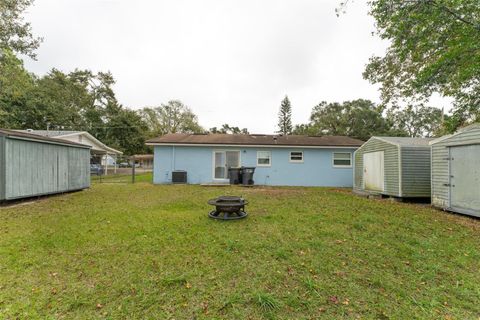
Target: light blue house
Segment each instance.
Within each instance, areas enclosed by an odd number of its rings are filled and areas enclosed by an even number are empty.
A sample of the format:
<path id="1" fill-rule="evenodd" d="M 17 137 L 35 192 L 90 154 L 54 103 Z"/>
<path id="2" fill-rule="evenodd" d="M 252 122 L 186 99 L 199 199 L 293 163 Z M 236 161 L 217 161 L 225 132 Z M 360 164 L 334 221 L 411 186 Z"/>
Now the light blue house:
<path id="1" fill-rule="evenodd" d="M 187 172 L 187 183 L 194 184 L 228 183 L 228 169 L 232 167 L 256 167 L 254 178 L 255 184 L 264 185 L 287 186 L 316 186 L 353 187 L 353 153 L 364 142 L 352 138 L 340 136 L 296 136 L 212 134 L 169 134 L 147 141 L 147 145 L 154 146 L 154 176 L 153 180 L 155 184 L 165 184 L 172 183 L 172 172 L 180 170 Z"/>

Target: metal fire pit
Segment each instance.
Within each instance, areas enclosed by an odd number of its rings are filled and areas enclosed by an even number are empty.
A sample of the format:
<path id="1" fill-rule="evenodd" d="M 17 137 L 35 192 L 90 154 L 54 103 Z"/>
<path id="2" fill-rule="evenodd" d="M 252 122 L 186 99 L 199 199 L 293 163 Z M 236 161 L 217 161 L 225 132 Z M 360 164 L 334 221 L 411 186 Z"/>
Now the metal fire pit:
<path id="1" fill-rule="evenodd" d="M 240 197 L 232 196 L 221 196 L 217 198 L 209 200 L 208 204 L 215 206 L 215 210 L 213 210 L 209 213 L 209 217 L 214 219 L 227 220 L 232 220 L 241 219 L 247 217 L 248 213 L 244 209 L 245 205 L 249 202 Z"/>

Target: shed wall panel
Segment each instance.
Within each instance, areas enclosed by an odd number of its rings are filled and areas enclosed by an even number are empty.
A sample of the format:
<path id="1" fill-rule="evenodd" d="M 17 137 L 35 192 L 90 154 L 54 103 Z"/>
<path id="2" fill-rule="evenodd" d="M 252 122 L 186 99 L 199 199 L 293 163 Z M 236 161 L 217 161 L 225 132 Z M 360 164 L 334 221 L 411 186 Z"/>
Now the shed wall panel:
<path id="1" fill-rule="evenodd" d="M 5 199 L 5 184 L 6 176 L 5 178 L 6 173 L 5 168 L 5 160 L 6 156 L 5 151 L 5 140 L 6 140 L 4 136 L 0 136 L 0 201 Z"/>
<path id="2" fill-rule="evenodd" d="M 443 144 L 434 144 L 431 151 L 432 161 L 432 166 L 431 173 L 432 171 L 431 184 L 432 204 L 441 207 L 445 208 L 449 206 L 449 161 L 448 159 L 449 155 L 448 148 Z"/>
<path id="3" fill-rule="evenodd" d="M 396 145 L 385 142 L 378 139 L 373 138 L 368 141 L 359 149 L 355 152 L 354 171 L 354 188 L 357 190 L 363 190 L 363 154 L 373 152 L 384 151 L 384 167 L 385 173 L 384 177 L 385 181 L 384 186 L 385 191 L 383 193 L 387 195 L 395 196 L 399 196 L 399 160 L 399 153 L 398 148 Z"/>
<path id="4" fill-rule="evenodd" d="M 440 141 L 432 143 L 432 167 L 431 171 L 432 203 L 435 206 L 446 209 L 450 209 L 450 189 L 449 185 L 450 181 L 450 172 L 449 147 L 455 146 L 466 145 L 480 144 L 480 128 L 477 127 L 460 133 Z"/>
<path id="5" fill-rule="evenodd" d="M 5 199 L 14 199 L 39 195 L 49 194 L 81 189 L 88 187 L 90 183 L 90 177 L 88 173 L 90 153 L 89 149 L 83 148 L 32 141 L 28 141 L 19 139 L 5 138 L 5 180 L 4 184 L 5 192 Z M 69 173 L 73 164 L 74 173 Z"/>
<path id="6" fill-rule="evenodd" d="M 402 197 L 431 197 L 431 152 L 429 146 L 421 147 L 401 147 L 401 170 L 402 178 L 401 182 L 402 192 Z"/>
<path id="7" fill-rule="evenodd" d="M 69 189 L 72 190 L 80 189 L 88 187 L 90 183 L 89 164 L 90 154 L 89 152 L 85 153 L 82 149 L 74 148 L 70 148 L 68 151 L 68 163 Z"/>

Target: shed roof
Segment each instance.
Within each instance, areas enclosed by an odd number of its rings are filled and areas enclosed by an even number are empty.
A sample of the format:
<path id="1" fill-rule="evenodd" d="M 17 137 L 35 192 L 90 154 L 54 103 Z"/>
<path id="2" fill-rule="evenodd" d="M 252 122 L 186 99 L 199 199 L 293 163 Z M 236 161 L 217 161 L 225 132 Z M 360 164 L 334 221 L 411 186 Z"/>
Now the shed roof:
<path id="1" fill-rule="evenodd" d="M 88 132 L 86 131 L 79 131 L 57 130 L 33 130 L 29 129 L 27 130 L 17 130 L 15 131 L 48 137 L 52 137 L 64 140 L 68 140 L 68 137 L 79 135 L 77 136 L 85 136 L 92 140 L 94 143 L 92 146 L 92 150 L 99 150 L 114 154 L 124 154 L 120 151 L 106 145 Z"/>
<path id="2" fill-rule="evenodd" d="M 153 154 L 138 154 L 131 157 L 136 159 L 134 160 L 147 160 L 155 158 Z"/>
<path id="3" fill-rule="evenodd" d="M 376 136 L 372 138 L 374 138 L 393 144 L 401 146 L 409 146 L 416 147 L 414 146 L 424 147 L 428 147 L 430 141 L 434 140 L 434 138 L 422 138 L 400 137 L 390 137 Z"/>
<path id="4" fill-rule="evenodd" d="M 231 145 L 236 146 L 240 145 L 253 146 L 295 146 L 318 147 L 358 147 L 362 145 L 364 141 L 344 136 L 313 136 L 291 135 L 284 136 L 278 135 L 248 134 L 188 134 L 177 133 L 173 134 L 169 134 L 148 140 L 146 144 L 151 145 L 202 145 Z"/>
<path id="5" fill-rule="evenodd" d="M 28 132 L 34 134 L 40 135 L 48 137 L 55 137 L 73 134 L 79 134 L 83 132 L 83 131 L 56 130 L 32 130 L 28 129 L 30 130 L 18 130 L 24 132 Z"/>
<path id="6" fill-rule="evenodd" d="M 480 123 L 475 123 L 470 125 L 469 125 L 459 129 L 454 133 L 452 134 L 441 136 L 443 137 L 436 138 L 431 141 L 430 140 L 430 145 L 432 145 L 438 143 L 456 136 L 469 131 L 474 130 L 479 130 L 480 128 Z"/>
<path id="7" fill-rule="evenodd" d="M 90 148 L 90 146 L 78 143 L 60 139 L 48 137 L 16 130 L 2 129 L 0 129 L 0 135 L 10 137 L 23 139 L 30 140 L 37 140 L 42 142 L 46 142 L 65 145 L 70 145 L 78 147 L 89 148 Z"/>

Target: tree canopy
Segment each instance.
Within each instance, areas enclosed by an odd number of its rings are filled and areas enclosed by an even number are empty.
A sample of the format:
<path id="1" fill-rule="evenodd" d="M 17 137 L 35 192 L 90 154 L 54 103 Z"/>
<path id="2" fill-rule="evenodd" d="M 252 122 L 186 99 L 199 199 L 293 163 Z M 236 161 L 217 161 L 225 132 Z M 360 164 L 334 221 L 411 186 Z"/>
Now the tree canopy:
<path id="1" fill-rule="evenodd" d="M 382 115 L 384 109 L 368 100 L 358 99 L 359 100 L 348 101 L 341 103 L 333 103 L 321 102 L 313 108 L 310 118 L 310 122 L 305 125 L 296 126 L 294 132 L 298 134 L 321 135 L 344 135 L 354 137 L 361 139 L 367 139 L 373 135 L 386 134 L 389 130 L 389 126 L 386 119 Z"/>
<path id="2" fill-rule="evenodd" d="M 140 152 L 145 150 L 144 139 L 148 128 L 138 113 L 123 107 L 117 101 L 112 87 L 115 82 L 111 74 L 99 72 L 95 74 L 88 70 L 76 70 L 67 74 L 54 68 L 43 77 L 38 77 L 26 71 L 23 66 L 23 62 L 15 56 L 11 50 L 4 48 L 0 61 L 0 127 L 16 129 L 42 129 L 87 131 L 110 146 L 120 149 L 128 154 Z"/>
<path id="3" fill-rule="evenodd" d="M 167 103 L 154 108 L 147 107 L 142 109 L 141 114 L 143 119 L 149 128 L 152 135 L 162 135 L 170 133 L 201 133 L 205 130 L 198 124 L 198 117 L 194 114 L 190 108 L 178 100 L 172 100 Z"/>
<path id="4" fill-rule="evenodd" d="M 407 107 L 401 108 L 393 108 L 387 111 L 387 120 L 391 127 L 390 131 L 399 135 L 406 135 L 412 137 L 430 137 L 442 135 L 443 131 L 442 122 L 442 110 L 437 108 L 420 105 L 408 105 Z"/>
<path id="5" fill-rule="evenodd" d="M 291 116 L 292 118 L 292 110 L 290 101 L 288 97 L 289 96 L 285 96 L 281 103 L 278 116 L 278 133 L 285 135 L 291 134 L 293 129 Z"/>
<path id="6" fill-rule="evenodd" d="M 33 0 L 0 0 L 0 49 L 9 49 L 15 52 L 35 58 L 35 51 L 39 46 L 42 40 L 41 38 L 35 37 L 32 33 L 30 23 L 24 21 L 23 14 L 26 9 L 33 3 Z"/>
<path id="7" fill-rule="evenodd" d="M 249 129 L 245 128 L 240 129 L 239 127 L 235 126 L 231 126 L 228 124 L 223 124 L 220 128 L 214 127 L 210 128 L 208 131 L 209 133 L 218 134 L 249 134 L 248 130 Z"/>
<path id="8" fill-rule="evenodd" d="M 447 118 L 450 123 L 445 126 L 451 131 L 464 124 L 480 120 L 480 6 L 478 0 L 370 0 L 370 14 L 375 18 L 378 35 L 383 39 L 388 40 L 390 44 L 385 55 L 371 58 L 364 73 L 364 77 L 374 83 L 380 84 L 382 99 L 385 104 L 394 104 L 402 100 L 408 99 L 410 103 L 426 102 L 434 93 L 455 99 L 452 116 Z"/>
<path id="9" fill-rule="evenodd" d="M 431 137 L 442 133 L 442 110 L 432 107 L 422 106 L 409 106 L 405 108 L 394 107 L 387 109 L 382 105 L 376 105 L 371 100 L 358 99 L 351 101 L 346 101 L 342 103 L 334 102 L 332 103 L 322 102 L 315 106 L 312 110 L 309 123 L 296 125 L 293 131 L 294 134 L 311 135 L 343 135 L 353 137 L 364 140 L 376 135 L 404 136 L 417 137 Z"/>

